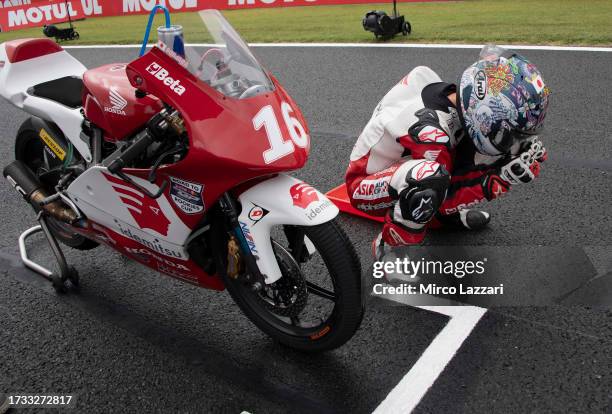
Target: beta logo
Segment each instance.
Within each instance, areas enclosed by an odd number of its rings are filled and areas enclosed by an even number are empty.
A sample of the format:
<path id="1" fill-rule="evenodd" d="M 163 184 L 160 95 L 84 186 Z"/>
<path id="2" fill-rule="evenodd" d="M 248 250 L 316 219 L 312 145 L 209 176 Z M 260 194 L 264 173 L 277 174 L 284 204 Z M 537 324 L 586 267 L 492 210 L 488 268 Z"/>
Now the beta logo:
<path id="1" fill-rule="evenodd" d="M 159 64 L 153 61 L 146 69 L 148 73 L 149 73 L 159 80 L 165 85 L 169 87 L 173 92 L 180 96 L 182 96 L 186 90 L 184 86 L 180 84 L 180 80 L 169 76 L 169 72 Z"/>
<path id="2" fill-rule="evenodd" d="M 319 201 L 317 193 L 315 189 L 309 185 L 305 183 L 299 183 L 294 185 L 290 189 L 290 193 L 293 203 L 293 205 L 301 208 L 305 209 L 313 202 Z"/>

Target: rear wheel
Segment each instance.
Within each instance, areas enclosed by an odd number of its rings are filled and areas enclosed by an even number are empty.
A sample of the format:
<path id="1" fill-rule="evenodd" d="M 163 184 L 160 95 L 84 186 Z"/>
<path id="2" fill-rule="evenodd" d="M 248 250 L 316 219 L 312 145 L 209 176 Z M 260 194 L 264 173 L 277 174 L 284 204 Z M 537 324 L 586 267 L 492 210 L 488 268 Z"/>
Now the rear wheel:
<path id="1" fill-rule="evenodd" d="M 316 352 L 331 350 L 342 345 L 352 337 L 360 325 L 364 312 L 361 290 L 361 267 L 355 251 L 347 236 L 334 220 L 317 226 L 307 227 L 286 227 L 284 234 L 280 230 L 273 235 L 273 247 L 282 275 L 281 279 L 256 291 L 243 278 L 231 279 L 222 270 L 228 291 L 247 317 L 264 332 L 281 343 L 301 351 Z M 305 253 L 306 246 L 298 253 L 291 238 L 297 237 L 301 240 L 305 235 L 306 243 L 317 250 L 311 255 Z"/>
<path id="2" fill-rule="evenodd" d="M 15 158 L 27 165 L 30 169 L 40 180 L 48 194 L 56 193 L 54 188 L 57 181 L 57 176 L 53 174 L 48 174 L 50 168 L 44 152 L 44 145 L 39 137 L 37 132 L 32 125 L 30 120 L 27 120 L 20 129 L 16 139 L 15 150 Z M 98 243 L 88 239 L 79 234 L 72 231 L 69 225 L 53 218 L 49 216 L 48 221 L 49 227 L 54 236 L 62 243 L 70 247 L 81 250 L 88 250 L 97 247 Z"/>

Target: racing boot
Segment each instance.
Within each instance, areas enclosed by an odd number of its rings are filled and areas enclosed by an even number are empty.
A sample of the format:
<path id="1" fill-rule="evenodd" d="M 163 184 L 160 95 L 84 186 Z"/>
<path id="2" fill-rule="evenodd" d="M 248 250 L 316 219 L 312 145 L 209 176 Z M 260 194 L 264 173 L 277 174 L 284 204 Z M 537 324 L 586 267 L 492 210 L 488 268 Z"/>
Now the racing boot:
<path id="1" fill-rule="evenodd" d="M 422 239 L 425 233 L 424 229 L 416 236 L 410 232 L 406 236 L 406 231 L 404 227 L 400 225 L 399 229 L 394 229 L 394 231 L 400 231 L 402 235 L 402 243 L 397 240 L 388 238 L 388 229 L 386 225 L 382 232 L 372 241 L 372 250 L 375 260 L 379 262 L 394 262 L 398 259 L 402 260 L 408 258 L 406 249 L 396 250 L 395 247 L 420 244 L 421 243 L 413 238 Z M 390 285 L 398 285 L 406 283 L 416 283 L 421 279 L 417 276 L 411 275 L 405 275 L 401 273 L 397 273 L 397 270 L 390 273 L 385 269 L 380 269 L 384 271 L 382 276 L 385 282 Z M 410 243 L 406 242 L 411 238 Z"/>
<path id="2" fill-rule="evenodd" d="M 487 226 L 490 221 L 490 215 L 488 212 L 472 209 L 463 209 L 455 213 L 448 215 L 437 214 L 435 218 L 431 223 L 430 228 L 438 228 L 448 226 L 461 229 L 474 230 L 480 230 Z"/>
<path id="3" fill-rule="evenodd" d="M 393 221 L 390 212 L 385 216 L 385 222 L 382 230 L 372 242 L 372 252 L 375 260 L 380 261 L 385 255 L 391 251 L 393 247 L 414 245 L 418 245 L 423 241 L 425 234 L 425 224 L 406 223 L 418 228 L 411 228 Z"/>

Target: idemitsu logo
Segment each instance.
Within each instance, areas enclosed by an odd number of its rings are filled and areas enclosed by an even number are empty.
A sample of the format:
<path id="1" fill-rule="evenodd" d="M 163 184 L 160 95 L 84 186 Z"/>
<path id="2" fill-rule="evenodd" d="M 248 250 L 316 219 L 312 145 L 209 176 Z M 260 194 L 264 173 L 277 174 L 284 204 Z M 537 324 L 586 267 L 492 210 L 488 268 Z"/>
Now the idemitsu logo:
<path id="1" fill-rule="evenodd" d="M 185 87 L 181 85 L 179 79 L 175 79 L 169 76 L 169 72 L 159 64 L 153 61 L 147 68 L 147 72 L 155 76 L 158 80 L 162 81 L 164 85 L 168 86 L 173 92 L 180 96 L 186 91 Z"/>

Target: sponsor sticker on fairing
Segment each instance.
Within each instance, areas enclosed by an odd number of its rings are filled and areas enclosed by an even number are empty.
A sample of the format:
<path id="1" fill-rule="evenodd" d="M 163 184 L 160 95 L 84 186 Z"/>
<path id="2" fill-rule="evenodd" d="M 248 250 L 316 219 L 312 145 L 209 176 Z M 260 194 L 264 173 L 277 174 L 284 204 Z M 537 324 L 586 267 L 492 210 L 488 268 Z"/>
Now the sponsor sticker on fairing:
<path id="1" fill-rule="evenodd" d="M 170 177 L 171 186 L 170 189 L 170 195 L 175 205 L 187 214 L 196 214 L 202 212 L 205 208 L 202 194 L 204 185 L 187 181 L 174 177 Z"/>
<path id="2" fill-rule="evenodd" d="M 305 183 L 297 183 L 290 188 L 290 195 L 292 199 L 293 205 L 300 208 L 305 209 L 310 205 L 310 203 L 319 201 L 319 198 L 315 189 L 309 185 Z"/>
<path id="3" fill-rule="evenodd" d="M 240 221 L 239 220 L 240 227 L 245 239 L 245 241 L 247 245 L 251 252 L 255 257 L 257 259 L 258 254 L 257 247 L 248 224 L 244 222 Z"/>
<path id="4" fill-rule="evenodd" d="M 146 69 L 148 73 L 152 75 L 166 86 L 175 93 L 181 97 L 187 89 L 181 84 L 180 80 L 175 78 L 171 77 L 169 71 L 162 66 L 156 62 L 152 62 Z"/>
<path id="5" fill-rule="evenodd" d="M 105 106 L 103 111 L 125 116 L 127 114 L 124 110 L 128 104 L 127 100 L 120 94 L 116 87 L 112 86 L 114 87 L 110 87 L 109 94 L 109 100 L 111 104 L 111 107 Z"/>
<path id="6" fill-rule="evenodd" d="M 60 160 L 64 160 L 66 153 L 62 147 L 58 144 L 44 128 L 42 128 L 39 133 L 39 135 L 42 140 L 46 145 L 45 148 L 50 154 L 53 158 L 59 158 Z"/>
<path id="7" fill-rule="evenodd" d="M 186 59 L 167 46 L 164 42 L 158 41 L 156 45 L 157 47 L 173 59 L 184 68 L 188 68 L 189 65 Z"/>
<path id="8" fill-rule="evenodd" d="M 269 212 L 270 211 L 260 206 L 253 204 L 253 206 L 250 210 L 248 214 L 249 219 L 252 221 L 253 225 L 257 224 L 260 220 L 264 218 Z"/>

